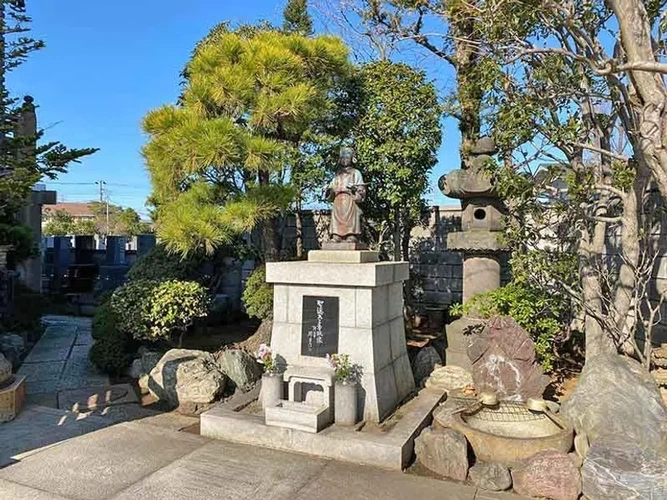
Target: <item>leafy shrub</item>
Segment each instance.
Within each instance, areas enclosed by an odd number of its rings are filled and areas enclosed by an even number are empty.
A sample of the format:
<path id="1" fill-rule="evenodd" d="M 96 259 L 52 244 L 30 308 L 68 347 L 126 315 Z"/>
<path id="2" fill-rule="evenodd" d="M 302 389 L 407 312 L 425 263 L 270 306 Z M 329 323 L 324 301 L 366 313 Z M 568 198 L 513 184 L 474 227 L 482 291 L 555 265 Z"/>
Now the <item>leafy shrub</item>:
<path id="1" fill-rule="evenodd" d="M 472 313 L 483 318 L 488 318 L 498 315 L 510 316 L 532 336 L 538 360 L 547 372 L 553 370 L 555 358 L 554 346 L 565 329 L 564 325 L 567 309 L 566 304 L 558 296 L 550 295 L 517 281 L 513 281 L 504 287 L 472 297 L 465 305 L 458 304 L 450 309 L 450 314 L 459 315 Z"/>
<path id="2" fill-rule="evenodd" d="M 150 334 L 146 340 L 154 340 L 160 338 L 168 339 L 172 335 L 177 333 L 182 336 L 194 322 L 196 318 L 201 318 L 206 316 L 208 312 L 209 298 L 207 293 L 203 286 L 195 282 L 171 280 L 160 283 L 153 291 L 148 310 L 150 326 Z"/>
<path id="3" fill-rule="evenodd" d="M 106 336 L 108 331 L 112 331 L 116 328 L 115 319 L 110 305 L 110 301 L 108 299 L 95 309 L 95 311 L 92 322 L 92 336 L 94 340 L 100 340 Z"/>
<path id="4" fill-rule="evenodd" d="M 122 335 L 111 335 L 96 341 L 91 348 L 89 353 L 89 357 L 91 361 L 97 368 L 106 373 L 117 376 L 121 374 L 124 370 L 132 361 L 134 357 L 133 353 L 128 350 L 128 343 L 122 337 Z"/>
<path id="5" fill-rule="evenodd" d="M 39 254 L 33 234 L 32 229 L 26 225 L 18 224 L 14 224 L 0 223 L 0 245 L 11 245 L 12 249 L 8 254 L 8 264 L 12 266 L 29 258 L 38 256 Z"/>
<path id="6" fill-rule="evenodd" d="M 90 351 L 89 356 L 92 363 L 104 372 L 113 375 L 119 375 L 130 363 L 134 356 L 134 344 L 130 336 L 125 332 L 120 331 L 117 326 L 116 317 L 108 300 L 97 308 L 92 323 L 92 335 L 95 341 Z"/>
<path id="7" fill-rule="evenodd" d="M 137 260 L 128 272 L 127 277 L 131 280 L 135 281 L 140 280 L 194 280 L 199 281 L 200 274 L 199 271 L 202 265 L 202 258 L 196 255 L 186 257 L 170 252 L 162 245 L 157 245 L 147 253 L 139 258 Z"/>
<path id="8" fill-rule="evenodd" d="M 15 281 L 13 311 L 4 319 L 0 325 L 0 332 L 18 333 L 18 334 L 26 332 L 30 341 L 36 340 L 40 335 L 43 328 L 41 321 L 41 317 L 47 310 L 49 303 L 48 299 L 39 293 L 32 290 L 19 281 Z"/>
<path id="9" fill-rule="evenodd" d="M 266 283 L 266 270 L 264 265 L 255 269 L 248 278 L 245 289 L 243 293 L 243 300 L 246 312 L 249 316 L 256 317 L 263 320 L 272 318 L 273 310 L 273 285 Z"/>
<path id="10" fill-rule="evenodd" d="M 208 295 L 203 286 L 195 282 L 172 280 L 166 281 L 138 280 L 129 282 L 116 290 L 110 300 L 110 306 L 116 318 L 118 330 L 130 334 L 135 340 L 144 340 L 155 341 L 163 339 L 168 340 L 174 335 L 182 336 L 193 323 L 196 318 L 205 317 L 208 311 Z"/>

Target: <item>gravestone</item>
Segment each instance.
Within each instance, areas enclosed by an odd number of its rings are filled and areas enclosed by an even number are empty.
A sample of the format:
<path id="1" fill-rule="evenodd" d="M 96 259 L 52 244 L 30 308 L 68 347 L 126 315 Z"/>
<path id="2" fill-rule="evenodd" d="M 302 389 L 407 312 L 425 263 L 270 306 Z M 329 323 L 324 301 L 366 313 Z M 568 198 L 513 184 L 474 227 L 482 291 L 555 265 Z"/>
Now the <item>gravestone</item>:
<path id="1" fill-rule="evenodd" d="M 137 257 L 140 257 L 144 255 L 154 248 L 156 244 L 156 236 L 153 234 L 142 234 L 137 236 Z"/>
<path id="2" fill-rule="evenodd" d="M 106 249 L 106 257 L 105 261 L 106 265 L 125 265 L 126 263 L 125 249 L 126 245 L 126 238 L 123 236 L 107 236 Z"/>
<path id="3" fill-rule="evenodd" d="M 56 236 L 53 240 L 53 284 L 52 289 L 55 291 L 60 291 L 67 277 L 68 269 L 71 263 L 71 237 L 67 236 Z"/>
<path id="4" fill-rule="evenodd" d="M 75 264 L 92 264 L 94 261 L 95 241 L 93 235 L 79 235 L 75 237 L 75 242 L 74 246 L 75 250 Z"/>

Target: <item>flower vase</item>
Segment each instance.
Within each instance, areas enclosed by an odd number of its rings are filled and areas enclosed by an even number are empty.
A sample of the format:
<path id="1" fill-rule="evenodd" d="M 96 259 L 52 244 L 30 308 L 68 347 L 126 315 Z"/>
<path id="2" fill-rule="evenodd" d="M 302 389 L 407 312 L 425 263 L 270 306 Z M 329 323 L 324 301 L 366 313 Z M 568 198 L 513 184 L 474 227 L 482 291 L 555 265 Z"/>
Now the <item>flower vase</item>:
<path id="1" fill-rule="evenodd" d="M 335 386 L 334 399 L 334 405 L 335 423 L 339 425 L 345 425 L 347 426 L 356 424 L 357 420 L 357 384 L 354 382 L 337 382 Z"/>
<path id="2" fill-rule="evenodd" d="M 261 400 L 262 408 L 264 409 L 276 406 L 281 399 L 283 399 L 283 378 L 281 373 L 273 372 L 267 372 L 262 375 Z"/>

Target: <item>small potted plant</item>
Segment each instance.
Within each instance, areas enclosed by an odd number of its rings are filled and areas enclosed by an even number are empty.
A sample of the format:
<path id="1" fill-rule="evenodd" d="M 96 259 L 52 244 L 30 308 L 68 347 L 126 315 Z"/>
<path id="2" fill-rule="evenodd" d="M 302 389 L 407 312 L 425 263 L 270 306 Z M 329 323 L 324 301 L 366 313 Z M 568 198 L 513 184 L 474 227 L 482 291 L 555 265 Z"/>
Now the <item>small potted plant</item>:
<path id="1" fill-rule="evenodd" d="M 270 347 L 265 344 L 261 344 L 258 350 L 256 357 L 257 361 L 264 366 L 264 372 L 262 376 L 261 396 L 260 398 L 263 409 L 276 406 L 283 396 L 283 380 L 279 369 Z"/>
<path id="2" fill-rule="evenodd" d="M 357 387 L 360 376 L 360 370 L 357 365 L 351 364 L 349 355 L 345 354 L 335 354 L 326 357 L 331 368 L 334 369 L 335 384 L 334 397 L 334 411 L 336 424 L 343 425 L 354 425 L 357 421 Z"/>

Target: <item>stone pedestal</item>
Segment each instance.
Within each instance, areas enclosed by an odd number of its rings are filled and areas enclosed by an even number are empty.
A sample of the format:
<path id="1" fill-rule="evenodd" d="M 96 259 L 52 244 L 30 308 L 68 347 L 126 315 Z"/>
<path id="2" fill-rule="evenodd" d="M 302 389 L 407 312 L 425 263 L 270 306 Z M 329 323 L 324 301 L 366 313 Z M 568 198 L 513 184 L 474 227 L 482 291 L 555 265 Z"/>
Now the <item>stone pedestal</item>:
<path id="1" fill-rule="evenodd" d="M 478 326 L 483 325 L 481 320 L 468 317 L 462 317 L 452 322 L 446 326 L 447 347 L 445 350 L 445 364 L 449 366 L 454 365 L 465 369 L 469 371 L 473 368 L 467 353 L 467 349 L 473 339 L 474 332 Z"/>
<path id="2" fill-rule="evenodd" d="M 403 317 L 403 299 L 402 282 L 408 278 L 408 262 L 377 262 L 377 255 L 356 250 L 311 252 L 308 262 L 288 262 L 268 263 L 266 269 L 266 281 L 274 284 L 274 309 L 271 347 L 278 359 L 283 358 L 288 366 L 327 368 L 326 354 L 349 354 L 351 362 L 363 368 L 358 394 L 359 412 L 362 420 L 379 422 L 391 413 L 402 399 L 415 389 L 415 385 L 407 353 Z"/>
<path id="3" fill-rule="evenodd" d="M 500 287 L 501 267 L 499 255 L 487 254 L 470 254 L 464 256 L 463 265 L 463 302 L 467 303 L 469 299 L 479 294 L 495 290 Z"/>

